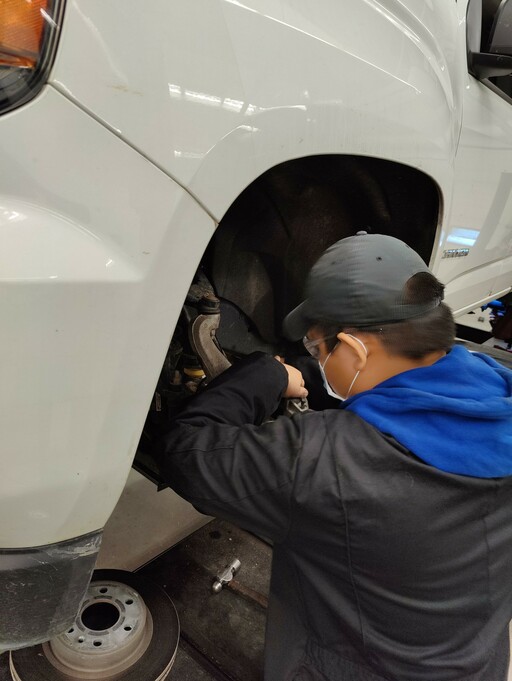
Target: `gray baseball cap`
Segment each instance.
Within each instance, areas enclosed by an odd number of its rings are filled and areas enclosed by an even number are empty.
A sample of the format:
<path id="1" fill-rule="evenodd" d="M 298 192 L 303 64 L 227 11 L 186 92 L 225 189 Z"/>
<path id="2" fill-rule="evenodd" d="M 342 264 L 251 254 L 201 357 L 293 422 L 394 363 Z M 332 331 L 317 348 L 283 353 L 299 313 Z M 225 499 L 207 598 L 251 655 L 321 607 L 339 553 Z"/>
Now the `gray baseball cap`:
<path id="1" fill-rule="evenodd" d="M 404 301 L 404 288 L 408 279 L 419 272 L 431 272 L 419 255 L 405 243 L 391 236 L 358 232 L 355 236 L 344 238 L 327 249 L 312 268 L 307 279 L 305 300 L 287 315 L 283 323 L 284 334 L 291 340 L 298 340 L 305 336 L 312 323 L 319 320 L 337 323 L 341 326 L 361 328 L 401 321 L 421 316 L 440 304 L 442 297 L 422 304 L 409 304 Z"/>

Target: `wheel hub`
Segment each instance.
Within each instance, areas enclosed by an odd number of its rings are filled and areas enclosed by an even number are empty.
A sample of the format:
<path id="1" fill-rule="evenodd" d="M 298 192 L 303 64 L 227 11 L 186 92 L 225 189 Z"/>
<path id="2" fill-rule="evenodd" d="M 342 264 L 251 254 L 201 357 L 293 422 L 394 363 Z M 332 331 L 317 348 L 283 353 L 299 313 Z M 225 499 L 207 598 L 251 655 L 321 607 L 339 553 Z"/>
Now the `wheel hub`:
<path id="1" fill-rule="evenodd" d="M 179 621 L 173 604 L 162 589 L 134 574 L 115 570 L 100 570 L 95 572 L 75 622 L 66 632 L 48 642 L 29 648 L 12 651 L 10 655 L 10 671 L 14 681 L 58 681 L 64 677 L 70 681 L 110 681 L 114 678 L 118 681 L 138 681 L 142 678 L 152 681 L 163 681 L 167 676 L 174 662 L 179 638 Z"/>
<path id="2" fill-rule="evenodd" d="M 44 644 L 43 648 L 48 659 L 62 673 L 79 673 L 82 679 L 100 679 L 102 673 L 110 676 L 129 668 L 145 651 L 152 636 L 152 622 L 143 600 L 137 592 L 126 585 L 118 582 L 103 580 L 91 584 L 74 625 L 65 633 Z"/>

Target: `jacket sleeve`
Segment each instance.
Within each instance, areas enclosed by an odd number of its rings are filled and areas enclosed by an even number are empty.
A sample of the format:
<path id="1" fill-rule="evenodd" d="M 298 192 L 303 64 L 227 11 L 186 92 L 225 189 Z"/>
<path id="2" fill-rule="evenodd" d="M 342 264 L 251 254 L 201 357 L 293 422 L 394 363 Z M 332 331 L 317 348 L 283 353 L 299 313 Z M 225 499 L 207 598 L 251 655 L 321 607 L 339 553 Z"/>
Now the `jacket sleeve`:
<path id="1" fill-rule="evenodd" d="M 162 475 L 172 488 L 202 512 L 232 521 L 253 532 L 278 541 L 286 535 L 289 522 L 289 510 L 297 457 L 301 447 L 300 419 L 283 417 L 262 424 L 276 409 L 288 382 L 287 370 L 273 358 L 259 353 L 254 353 L 215 379 L 203 393 L 192 400 L 187 407 L 176 419 L 172 428 L 162 440 L 157 456 Z"/>

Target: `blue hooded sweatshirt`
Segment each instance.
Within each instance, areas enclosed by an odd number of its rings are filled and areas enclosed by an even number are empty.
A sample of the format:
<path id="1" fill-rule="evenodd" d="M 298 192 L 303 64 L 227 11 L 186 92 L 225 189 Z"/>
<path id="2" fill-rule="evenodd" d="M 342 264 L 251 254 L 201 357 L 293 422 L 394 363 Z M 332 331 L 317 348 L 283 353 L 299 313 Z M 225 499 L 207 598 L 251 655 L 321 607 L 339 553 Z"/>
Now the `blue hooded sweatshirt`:
<path id="1" fill-rule="evenodd" d="M 455 346 L 449 353 L 431 366 L 418 368 L 401 373 L 379 384 L 372 389 L 353 396 L 342 404 L 342 408 L 354 412 L 382 432 L 392 436 L 420 459 L 443 471 L 475 477 L 492 478 L 512 475 L 512 372 L 484 354 L 468 352 L 463 346 Z"/>

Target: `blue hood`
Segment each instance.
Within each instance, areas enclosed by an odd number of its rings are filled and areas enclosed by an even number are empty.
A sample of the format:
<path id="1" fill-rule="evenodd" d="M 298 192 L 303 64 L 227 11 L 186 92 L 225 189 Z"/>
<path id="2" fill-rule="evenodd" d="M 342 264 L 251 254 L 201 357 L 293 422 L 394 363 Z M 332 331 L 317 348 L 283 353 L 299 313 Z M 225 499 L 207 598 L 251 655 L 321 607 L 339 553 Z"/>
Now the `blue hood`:
<path id="1" fill-rule="evenodd" d="M 484 354 L 471 353 L 461 346 L 455 346 L 448 354 L 431 366 L 407 371 L 382 382 L 374 388 L 350 397 L 341 407 L 357 414 L 382 432 L 390 435 L 425 462 L 444 471 L 476 477 L 491 478 L 512 475 L 512 372 Z"/>

